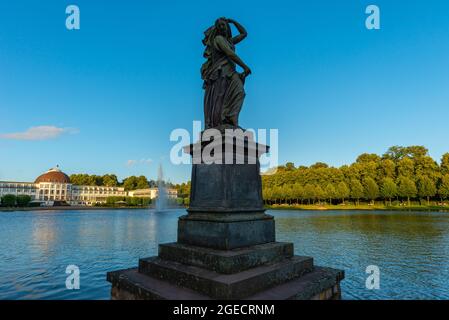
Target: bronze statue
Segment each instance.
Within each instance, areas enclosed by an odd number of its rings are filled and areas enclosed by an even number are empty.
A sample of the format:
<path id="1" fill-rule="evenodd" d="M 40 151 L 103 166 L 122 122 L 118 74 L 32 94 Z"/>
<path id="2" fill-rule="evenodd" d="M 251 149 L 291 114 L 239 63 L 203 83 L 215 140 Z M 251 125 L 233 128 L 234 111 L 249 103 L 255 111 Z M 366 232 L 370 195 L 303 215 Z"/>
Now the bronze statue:
<path id="1" fill-rule="evenodd" d="M 205 36 L 203 43 L 206 47 L 203 55 L 207 60 L 202 66 L 201 70 L 202 78 L 204 82 L 203 87 L 205 90 L 204 103 L 205 125 L 206 129 L 225 126 L 238 127 L 238 118 L 245 96 L 244 85 L 245 79 L 251 72 L 250 68 L 239 58 L 235 52 L 235 45 L 247 37 L 247 33 L 244 27 L 234 20 L 221 17 L 215 21 L 215 25 L 205 30 Z M 234 24 L 240 34 L 232 38 L 232 33 L 230 24 Z M 238 65 L 243 69 L 243 73 L 236 72 L 236 65 Z"/>

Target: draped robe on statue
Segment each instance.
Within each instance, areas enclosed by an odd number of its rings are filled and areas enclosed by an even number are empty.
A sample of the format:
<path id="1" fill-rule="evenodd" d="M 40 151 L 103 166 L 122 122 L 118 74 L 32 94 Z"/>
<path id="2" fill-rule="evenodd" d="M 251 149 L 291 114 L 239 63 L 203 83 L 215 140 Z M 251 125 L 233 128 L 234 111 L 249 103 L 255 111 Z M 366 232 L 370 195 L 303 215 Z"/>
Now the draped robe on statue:
<path id="1" fill-rule="evenodd" d="M 210 45 L 206 49 L 205 56 L 208 60 L 203 65 L 201 71 L 204 82 L 203 88 L 205 89 L 204 103 L 205 125 L 205 129 L 226 125 L 238 127 L 238 116 L 242 107 L 245 96 L 244 85 L 239 75 L 236 71 L 236 65 L 224 52 L 221 48 L 227 48 L 235 52 L 235 46 L 231 41 L 220 35 L 218 35 L 212 40 Z"/>

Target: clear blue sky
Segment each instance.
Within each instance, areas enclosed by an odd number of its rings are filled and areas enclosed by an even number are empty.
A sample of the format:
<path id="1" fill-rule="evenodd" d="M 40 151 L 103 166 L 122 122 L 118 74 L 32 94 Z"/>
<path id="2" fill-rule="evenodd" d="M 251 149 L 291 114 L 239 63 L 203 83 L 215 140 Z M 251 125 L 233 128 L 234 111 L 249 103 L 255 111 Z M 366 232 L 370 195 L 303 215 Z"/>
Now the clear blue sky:
<path id="1" fill-rule="evenodd" d="M 193 120 L 202 120 L 202 90 L 199 69 L 203 61 L 201 40 L 205 29 L 219 16 L 233 17 L 248 29 L 249 37 L 237 47 L 238 53 L 254 71 L 246 84 L 247 98 L 240 117 L 241 126 L 248 128 L 279 128 L 279 158 L 281 163 L 289 162 L 308 165 L 321 161 L 337 166 L 352 162 L 358 154 L 365 152 L 383 153 L 389 146 L 420 144 L 429 147 L 431 156 L 438 160 L 449 148 L 449 1 L 390 1 L 337 0 L 321 1 L 197 1 L 108 1 L 104 0 L 42 1 L 17 1 L 0 2 L 0 136 L 0 180 L 31 181 L 43 171 L 58 163 L 67 174 L 82 172 L 94 174 L 115 173 L 121 178 L 134 174 L 156 178 L 157 164 L 162 161 L 168 178 L 174 182 L 190 179 L 190 166 L 174 166 L 169 163 L 170 133 L 175 128 L 191 128 Z M 48 126 L 61 128 L 62 132 L 49 132 L 50 139 L 35 140 L 13 139 L 31 127 Z M 65 27 L 65 6 L 76 3 L 81 9 L 81 31 L 68 31 Z M 368 4 L 377 4 L 381 10 L 381 31 L 370 31 L 365 28 L 365 9 Z M 130 160 L 137 160 L 133 165 L 126 164 Z"/>

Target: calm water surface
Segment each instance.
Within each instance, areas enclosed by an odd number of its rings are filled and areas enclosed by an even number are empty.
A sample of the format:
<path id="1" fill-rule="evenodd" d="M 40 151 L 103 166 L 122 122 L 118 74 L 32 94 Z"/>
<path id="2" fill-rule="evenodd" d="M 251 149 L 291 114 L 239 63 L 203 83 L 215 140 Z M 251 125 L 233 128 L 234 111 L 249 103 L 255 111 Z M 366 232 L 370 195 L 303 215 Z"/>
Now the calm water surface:
<path id="1" fill-rule="evenodd" d="M 0 213 L 0 299 L 108 299 L 110 287 L 105 279 L 107 271 L 136 266 L 139 258 L 157 255 L 157 243 L 176 241 L 177 219 L 185 211 L 174 210 L 163 213 L 140 210 L 109 211 L 49 211 Z M 277 240 L 295 242 L 295 254 L 314 256 L 316 264 L 340 268 L 346 270 L 346 278 L 342 283 L 343 299 L 449 299 L 449 213 L 419 213 L 332 211 L 270 211 L 276 218 Z M 77 265 L 81 272 L 81 290 L 69 290 L 65 289 L 66 267 L 72 264 Z M 380 290 L 366 290 L 365 285 L 366 275 L 365 270 L 368 265 L 377 265 L 381 272 Z"/>

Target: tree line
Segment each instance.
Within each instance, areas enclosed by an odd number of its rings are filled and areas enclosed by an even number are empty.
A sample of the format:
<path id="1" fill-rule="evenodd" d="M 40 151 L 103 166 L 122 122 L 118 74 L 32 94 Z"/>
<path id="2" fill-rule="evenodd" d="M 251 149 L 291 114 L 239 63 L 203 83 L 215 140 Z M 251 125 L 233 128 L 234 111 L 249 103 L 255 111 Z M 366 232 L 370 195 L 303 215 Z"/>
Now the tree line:
<path id="1" fill-rule="evenodd" d="M 350 200 L 357 206 L 362 200 L 373 204 L 380 199 L 391 206 L 393 200 L 410 205 L 411 200 L 424 201 L 429 205 L 431 200 L 442 201 L 449 198 L 449 152 L 443 155 L 439 164 L 429 156 L 427 148 L 423 146 L 395 146 L 390 148 L 382 155 L 364 153 L 360 155 L 354 163 L 336 168 L 320 162 L 310 166 L 296 166 L 290 162 L 283 166 L 279 166 L 275 174 L 262 176 L 263 198 L 267 204 L 312 204 L 324 202 L 331 204 L 340 204 Z"/>
<path id="2" fill-rule="evenodd" d="M 125 191 L 135 190 L 140 189 L 152 188 L 157 187 L 157 182 L 154 180 L 148 180 L 144 175 L 138 176 L 131 176 L 124 179 L 120 182 L 115 174 L 107 174 L 102 176 L 98 175 L 80 174 L 71 174 L 70 179 L 71 183 L 77 185 L 99 186 L 116 187 L 124 187 Z M 173 187 L 172 183 L 167 182 L 163 182 L 165 186 L 169 188 Z"/>

